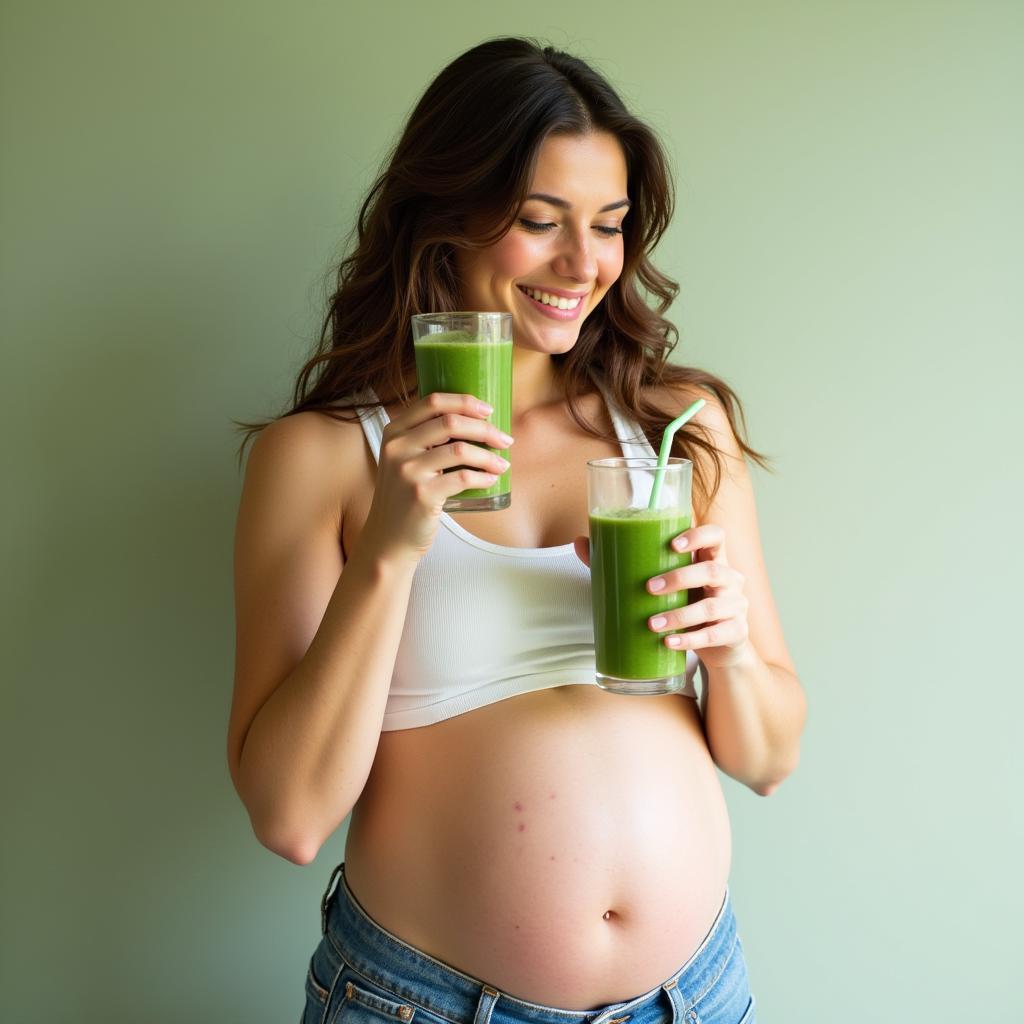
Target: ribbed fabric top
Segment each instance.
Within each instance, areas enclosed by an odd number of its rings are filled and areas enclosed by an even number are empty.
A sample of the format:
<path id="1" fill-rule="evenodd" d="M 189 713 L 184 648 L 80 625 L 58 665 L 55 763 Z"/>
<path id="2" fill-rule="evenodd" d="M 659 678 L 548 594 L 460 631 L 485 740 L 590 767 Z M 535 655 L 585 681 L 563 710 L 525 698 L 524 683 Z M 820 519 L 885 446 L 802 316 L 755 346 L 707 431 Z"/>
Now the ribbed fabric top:
<path id="1" fill-rule="evenodd" d="M 440 530 L 415 572 L 383 722 L 383 732 L 429 725 L 522 693 L 567 684 L 597 685 L 589 568 L 576 556 L 573 544 L 536 548 L 501 546 L 476 537 L 442 512 Z M 617 410 L 597 379 L 625 457 L 657 457 L 640 427 Z M 378 463 L 383 431 L 390 419 L 382 406 L 361 408 L 360 419 L 372 454 Z M 699 663 L 694 651 L 686 651 L 684 695 L 695 699 L 694 677 Z M 377 400 L 371 389 L 368 401 Z"/>

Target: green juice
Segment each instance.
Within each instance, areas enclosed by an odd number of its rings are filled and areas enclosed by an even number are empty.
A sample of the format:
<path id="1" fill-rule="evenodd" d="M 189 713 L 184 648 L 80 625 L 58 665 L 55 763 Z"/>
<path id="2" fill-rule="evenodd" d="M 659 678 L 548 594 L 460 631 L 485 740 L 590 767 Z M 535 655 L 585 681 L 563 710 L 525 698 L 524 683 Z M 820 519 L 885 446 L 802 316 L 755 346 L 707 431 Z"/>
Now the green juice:
<path id="1" fill-rule="evenodd" d="M 420 398 L 434 392 L 470 394 L 492 406 L 495 411 L 487 419 L 507 435 L 511 432 L 512 365 L 513 342 L 477 342 L 474 335 L 462 330 L 432 334 L 414 343 Z M 457 499 L 480 498 L 509 494 L 511 487 L 509 468 L 489 488 L 471 488 L 458 493 Z M 496 452 L 508 461 L 508 449 L 493 449 L 479 442 L 472 442 Z"/>
<path id="2" fill-rule="evenodd" d="M 589 515 L 591 575 L 597 670 L 599 675 L 622 680 L 652 680 L 684 675 L 686 651 L 672 651 L 664 643 L 665 632 L 657 633 L 648 628 L 648 619 L 657 613 L 687 605 L 688 591 L 656 596 L 647 590 L 647 581 L 654 576 L 691 563 L 692 554 L 675 552 L 669 545 L 671 539 L 691 527 L 692 513 L 677 509 L 650 511 L 646 509 L 600 510 Z"/>

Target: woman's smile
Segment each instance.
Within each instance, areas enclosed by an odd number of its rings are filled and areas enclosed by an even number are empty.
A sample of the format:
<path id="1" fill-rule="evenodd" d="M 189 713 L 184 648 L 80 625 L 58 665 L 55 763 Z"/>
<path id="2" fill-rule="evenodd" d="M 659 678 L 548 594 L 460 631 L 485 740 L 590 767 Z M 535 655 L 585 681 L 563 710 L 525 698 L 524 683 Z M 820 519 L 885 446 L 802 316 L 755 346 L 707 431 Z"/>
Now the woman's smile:
<path id="1" fill-rule="evenodd" d="M 570 299 L 544 291 L 532 289 L 528 291 L 525 286 L 517 285 L 516 289 L 521 294 L 528 305 L 542 315 L 560 321 L 572 321 L 578 319 L 585 305 L 586 293 L 581 297 Z"/>

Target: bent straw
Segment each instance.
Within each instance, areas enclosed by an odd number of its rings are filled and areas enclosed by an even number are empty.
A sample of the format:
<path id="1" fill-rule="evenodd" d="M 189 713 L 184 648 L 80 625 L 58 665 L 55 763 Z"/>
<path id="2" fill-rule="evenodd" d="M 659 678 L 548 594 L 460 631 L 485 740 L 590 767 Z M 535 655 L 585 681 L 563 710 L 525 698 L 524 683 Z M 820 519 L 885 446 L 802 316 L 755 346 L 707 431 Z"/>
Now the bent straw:
<path id="1" fill-rule="evenodd" d="M 679 416 L 667 425 L 663 434 L 654 482 L 648 508 L 652 511 L 656 509 L 674 435 L 678 429 L 702 408 L 706 404 L 704 399 L 698 399 Z"/>

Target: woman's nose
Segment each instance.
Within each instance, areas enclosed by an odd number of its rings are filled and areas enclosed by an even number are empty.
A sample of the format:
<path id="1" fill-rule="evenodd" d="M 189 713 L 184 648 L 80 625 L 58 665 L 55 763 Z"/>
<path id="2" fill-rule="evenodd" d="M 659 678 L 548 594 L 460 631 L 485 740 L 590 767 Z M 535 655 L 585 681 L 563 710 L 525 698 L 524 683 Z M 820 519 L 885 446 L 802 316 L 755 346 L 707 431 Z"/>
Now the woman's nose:
<path id="1" fill-rule="evenodd" d="M 597 275 L 597 262 L 590 241 L 584 232 L 573 233 L 567 240 L 565 246 L 556 258 L 554 268 L 559 275 L 583 282 L 593 282 Z"/>

